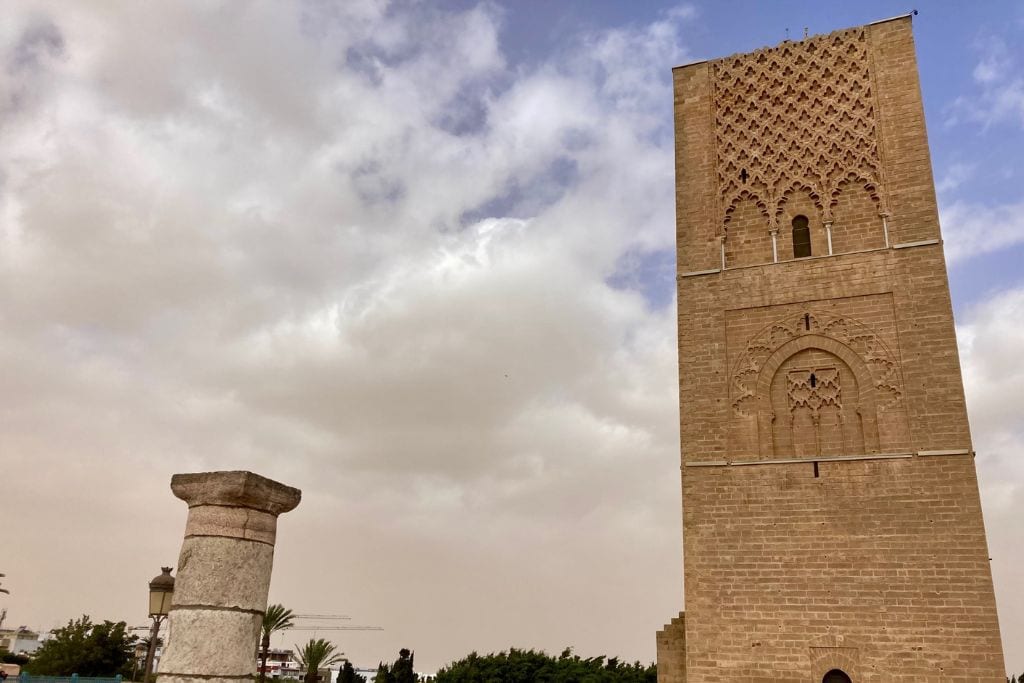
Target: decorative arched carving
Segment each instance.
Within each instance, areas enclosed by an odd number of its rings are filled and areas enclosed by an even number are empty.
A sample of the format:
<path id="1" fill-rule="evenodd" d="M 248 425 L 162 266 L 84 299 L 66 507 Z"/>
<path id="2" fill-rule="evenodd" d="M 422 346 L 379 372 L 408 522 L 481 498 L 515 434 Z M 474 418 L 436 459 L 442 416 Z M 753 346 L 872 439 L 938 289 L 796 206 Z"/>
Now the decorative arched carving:
<path id="1" fill-rule="evenodd" d="M 882 213 L 881 200 L 881 196 L 874 180 L 856 171 L 850 171 L 837 180 L 831 190 L 829 204 L 829 208 L 832 209 L 837 205 L 840 196 L 845 188 L 849 186 L 859 187 L 864 190 L 879 207 L 879 213 Z"/>
<path id="2" fill-rule="evenodd" d="M 833 222 L 831 231 L 834 253 L 839 253 L 885 247 L 885 231 L 880 200 L 877 190 L 869 181 L 854 173 L 849 173 L 834 189 L 829 201 Z"/>
<path id="3" fill-rule="evenodd" d="M 752 202 L 758 209 L 767 221 L 769 216 L 767 206 L 757 193 L 753 192 L 748 189 L 744 189 L 736 193 L 729 201 L 724 216 L 723 222 L 727 227 L 732 220 L 734 213 L 741 202 L 748 201 Z"/>
<path id="4" fill-rule="evenodd" d="M 718 188 L 723 224 L 727 224 L 731 211 L 742 192 L 753 196 L 769 218 L 780 215 L 787 191 L 795 187 L 807 188 L 825 219 L 829 220 L 832 199 L 840 182 L 857 179 L 884 211 L 880 188 L 881 164 L 878 148 L 873 89 L 865 28 L 856 28 L 715 61 L 712 66 L 714 125 L 716 139 Z"/>
<path id="5" fill-rule="evenodd" d="M 802 371 L 792 371 L 785 379 L 788 402 L 791 410 L 800 407 L 806 408 L 814 414 L 819 413 L 823 408 L 830 407 L 843 408 L 842 393 L 839 370 L 835 367 L 813 368 L 810 375 Z"/>
<path id="6" fill-rule="evenodd" d="M 847 347 L 865 363 L 870 372 L 870 382 L 865 386 L 871 386 L 885 398 L 879 404 L 882 411 L 896 404 L 902 397 L 902 382 L 895 357 L 882 340 L 867 326 L 855 319 L 809 311 L 805 313 L 776 321 L 766 326 L 749 340 L 744 351 L 734 364 L 731 375 L 733 412 L 738 416 L 749 415 L 756 392 L 756 380 L 769 356 L 785 343 L 798 337 L 813 334 L 834 340 Z"/>
<path id="7" fill-rule="evenodd" d="M 836 358 L 841 364 L 819 364 L 808 370 L 816 375 L 821 371 L 822 388 L 807 392 L 809 376 L 786 378 L 790 398 L 789 413 L 801 406 L 811 407 L 815 416 L 822 405 L 835 405 L 843 414 L 843 420 L 856 420 L 857 424 L 848 428 L 848 448 L 862 448 L 868 452 L 876 452 L 883 446 L 879 434 L 879 416 L 887 411 L 902 410 L 903 389 L 897 360 L 882 340 L 868 327 L 859 321 L 818 311 L 809 311 L 770 323 L 751 338 L 730 372 L 732 419 L 749 424 L 748 438 L 764 456 L 775 453 L 775 426 L 780 418 L 778 405 L 773 405 L 771 397 L 773 380 L 783 363 L 801 351 L 816 349 Z M 851 388 L 839 387 L 839 368 L 844 367 L 852 374 Z M 845 392 L 856 387 L 856 393 L 847 406 L 843 404 Z"/>
<path id="8" fill-rule="evenodd" d="M 775 215 L 777 223 L 785 211 L 787 205 L 791 203 L 795 197 L 801 196 L 810 198 L 814 205 L 821 213 L 828 208 L 823 206 L 820 193 L 817 187 L 813 184 L 798 180 L 791 183 L 786 187 L 782 191 L 775 206 Z M 822 217 L 827 218 L 823 212 Z"/>
<path id="9" fill-rule="evenodd" d="M 878 402 L 872 376 L 865 361 L 850 348 L 833 338 L 813 333 L 798 336 L 777 348 L 765 361 L 758 375 L 754 391 L 757 398 L 758 448 L 763 455 L 779 455 L 780 441 L 777 437 L 777 429 L 796 430 L 795 424 L 777 424 L 780 406 L 773 399 L 771 388 L 778 379 L 786 383 L 788 405 L 786 411 L 792 420 L 802 406 L 810 409 L 815 432 L 819 427 L 819 415 L 825 405 L 837 408 L 842 422 L 843 406 L 840 397 L 839 376 L 841 367 L 853 375 L 856 396 L 852 398 L 849 431 L 846 424 L 835 425 L 839 432 L 837 437 L 847 451 L 878 452 L 880 446 L 877 419 Z M 787 361 L 801 352 L 815 350 L 835 358 L 842 365 L 823 368 L 804 368 L 804 372 L 828 371 L 833 379 L 831 391 L 803 392 L 789 377 L 778 378 L 780 370 Z M 799 454 L 795 446 L 797 437 L 795 433 L 784 439 L 781 448 L 786 455 Z M 807 439 L 817 442 L 817 437 L 808 434 Z M 790 371 L 795 375 L 801 371 Z"/>
<path id="10" fill-rule="evenodd" d="M 766 209 L 750 192 L 744 191 L 738 197 L 726 218 L 729 222 L 724 226 L 728 239 L 725 245 L 725 258 L 727 267 L 732 267 L 771 262 L 773 257 L 771 237 L 769 231 Z"/>

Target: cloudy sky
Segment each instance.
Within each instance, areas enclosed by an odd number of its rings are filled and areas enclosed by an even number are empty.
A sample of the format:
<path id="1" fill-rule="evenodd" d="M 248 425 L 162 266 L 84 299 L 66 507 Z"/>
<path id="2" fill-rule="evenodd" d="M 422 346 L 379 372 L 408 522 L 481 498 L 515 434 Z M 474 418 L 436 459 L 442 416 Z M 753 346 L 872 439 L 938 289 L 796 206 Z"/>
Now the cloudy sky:
<path id="1" fill-rule="evenodd" d="M 676 64 L 756 47 L 904 13 L 902 2 L 472 2 L 28 2 L 5 0 L 0 30 L 0 508 L 8 624 L 50 628 L 81 614 L 145 624 L 146 582 L 176 558 L 187 509 L 167 488 L 173 472 L 247 468 L 303 489 L 303 503 L 282 519 L 271 597 L 302 613 L 347 614 L 381 632 L 325 632 L 359 665 L 371 665 L 409 646 L 425 671 L 468 653 L 521 646 L 653 660 L 655 631 L 682 607 L 674 308 L 674 224 L 670 70 Z M 1024 671 L 1024 417 L 1024 374 L 1018 351 L 1024 344 L 1024 204 L 1016 163 L 1024 151 L 1024 10 L 1019 2 L 931 2 L 915 20 L 920 66 L 1008 666 Z M 293 631 L 273 644 L 288 646 L 313 634 Z"/>

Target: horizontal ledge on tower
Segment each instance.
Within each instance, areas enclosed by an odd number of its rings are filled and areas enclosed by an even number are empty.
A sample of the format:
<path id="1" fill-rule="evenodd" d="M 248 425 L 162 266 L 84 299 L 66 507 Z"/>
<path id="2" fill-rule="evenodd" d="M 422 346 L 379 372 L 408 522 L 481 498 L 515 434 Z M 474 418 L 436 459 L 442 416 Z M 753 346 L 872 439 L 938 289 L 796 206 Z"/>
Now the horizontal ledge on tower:
<path id="1" fill-rule="evenodd" d="M 835 259 L 878 252 L 889 252 L 894 249 L 899 249 L 918 246 L 927 246 L 941 243 L 941 240 L 923 240 L 925 241 L 906 243 L 890 246 L 874 247 L 849 251 L 837 252 L 830 254 L 820 254 L 796 258 L 786 258 L 775 261 L 766 261 L 758 263 L 735 265 L 727 265 L 727 268 L 689 272 L 676 276 L 679 278 L 691 276 L 748 269 L 790 265 L 828 259 Z"/>
<path id="2" fill-rule="evenodd" d="M 913 452 L 877 454 L 863 454 L 832 456 L 816 456 L 773 459 L 749 460 L 751 459 L 729 461 L 723 460 L 692 462 L 684 463 L 683 467 L 711 467 L 796 464 L 830 462 L 899 459 L 906 459 L 914 457 L 973 455 L 973 451 L 969 449 L 950 449 L 946 450 L 925 450 Z"/>
<path id="3" fill-rule="evenodd" d="M 905 453 L 881 454 L 864 454 L 837 456 L 817 456 L 793 458 L 755 460 L 716 461 L 685 463 L 686 467 L 737 466 L 791 464 L 797 464 L 819 462 L 848 461 L 892 459 L 912 458 L 914 453 L 909 452 Z"/>
<path id="4" fill-rule="evenodd" d="M 677 65 L 671 68 L 673 70 L 680 69 L 705 63 L 712 60 L 706 59 L 700 59 L 698 60 L 692 61 Z"/>
<path id="5" fill-rule="evenodd" d="M 722 269 L 716 268 L 711 269 L 686 272 L 679 275 L 680 278 L 714 274 L 720 273 Z"/>
<path id="6" fill-rule="evenodd" d="M 892 249 L 899 249 L 924 246 L 940 244 L 942 240 L 936 239 L 931 239 L 929 240 L 923 240 L 911 242 L 896 244 L 892 245 Z"/>
<path id="7" fill-rule="evenodd" d="M 912 11 L 891 17 L 874 21 L 867 24 L 868 26 L 875 25 L 910 17 L 911 18 L 918 13 L 916 9 Z"/>

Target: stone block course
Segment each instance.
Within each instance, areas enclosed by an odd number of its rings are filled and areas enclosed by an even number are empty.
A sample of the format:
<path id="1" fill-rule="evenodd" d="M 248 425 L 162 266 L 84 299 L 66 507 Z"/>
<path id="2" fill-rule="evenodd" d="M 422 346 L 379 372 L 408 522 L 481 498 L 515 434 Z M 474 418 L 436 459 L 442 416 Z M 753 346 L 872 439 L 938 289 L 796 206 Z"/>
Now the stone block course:
<path id="1" fill-rule="evenodd" d="M 189 675 L 199 677 L 226 677 L 255 676 L 255 657 L 262 621 L 262 614 L 230 610 L 190 609 L 179 609 L 175 611 L 168 643 L 173 643 L 173 648 L 169 647 L 160 664 L 161 673 L 160 680 L 164 681 L 164 672 L 170 675 Z M 252 643 L 251 649 L 238 647 L 243 643 Z"/>
<path id="2" fill-rule="evenodd" d="M 178 571 L 204 578 L 200 581 L 179 581 L 176 587 L 174 601 L 177 607 L 199 605 L 256 612 L 265 612 L 274 552 L 272 545 L 227 537 L 186 537 L 182 545 L 179 561 Z"/>

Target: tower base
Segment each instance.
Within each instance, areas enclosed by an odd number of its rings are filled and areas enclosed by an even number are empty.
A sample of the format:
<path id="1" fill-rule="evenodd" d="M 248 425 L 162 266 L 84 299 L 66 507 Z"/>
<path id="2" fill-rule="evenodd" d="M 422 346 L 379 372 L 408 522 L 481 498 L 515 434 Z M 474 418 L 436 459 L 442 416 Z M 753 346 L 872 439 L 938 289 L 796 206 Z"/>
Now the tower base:
<path id="1" fill-rule="evenodd" d="M 674 618 L 656 635 L 657 645 L 657 683 L 686 683 L 686 647 L 685 624 L 685 612 L 680 612 L 678 616 Z"/>

